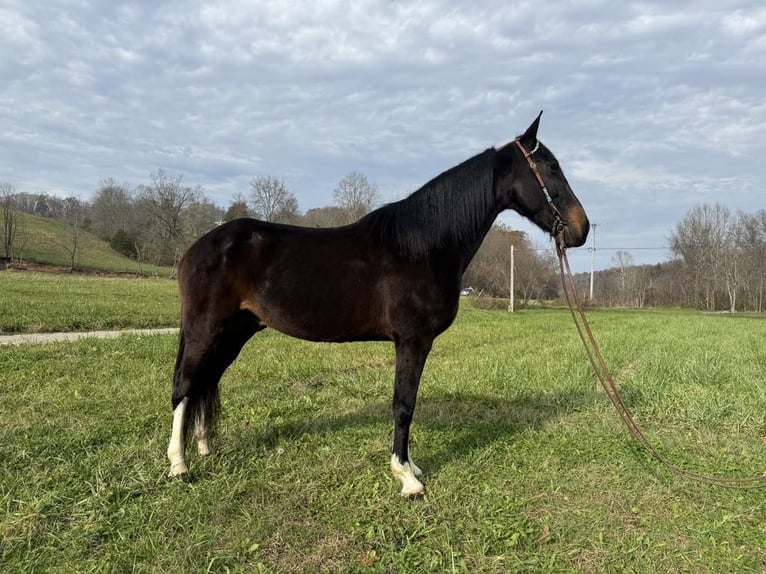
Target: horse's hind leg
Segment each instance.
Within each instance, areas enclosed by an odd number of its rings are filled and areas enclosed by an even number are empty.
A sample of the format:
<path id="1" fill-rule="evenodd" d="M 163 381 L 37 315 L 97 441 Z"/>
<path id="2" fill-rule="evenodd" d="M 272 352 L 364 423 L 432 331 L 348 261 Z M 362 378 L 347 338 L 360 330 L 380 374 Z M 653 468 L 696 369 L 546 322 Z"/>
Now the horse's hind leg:
<path id="1" fill-rule="evenodd" d="M 200 456 L 207 456 L 211 453 L 210 449 L 211 425 L 207 419 L 203 417 L 196 417 L 194 429 L 194 438 L 197 444 L 198 452 Z"/>
<path id="2" fill-rule="evenodd" d="M 199 453 L 204 456 L 210 453 L 209 437 L 218 412 L 218 384 L 223 373 L 234 360 L 245 343 L 254 333 L 262 329 L 258 318 L 246 311 L 239 311 L 234 316 L 219 322 L 210 330 L 206 321 L 199 321 L 200 328 L 186 328 L 182 331 L 174 377 L 172 401 L 173 411 L 173 424 L 167 453 L 170 463 L 170 476 L 181 475 L 189 471 L 184 456 L 186 439 L 191 433 L 197 443 Z"/>
<path id="3" fill-rule="evenodd" d="M 174 406 L 173 413 L 171 436 L 167 451 L 167 455 L 170 462 L 170 469 L 169 476 L 176 476 L 183 475 L 189 471 L 184 458 L 185 444 L 184 427 L 186 406 L 188 402 L 188 398 L 184 398 L 178 404 Z"/>
<path id="4" fill-rule="evenodd" d="M 185 446 L 185 429 L 186 411 L 188 400 L 186 393 L 188 386 L 181 374 L 183 365 L 188 361 L 186 357 L 187 350 L 186 345 L 186 337 L 182 326 L 179 339 L 179 347 L 174 371 L 172 403 L 173 411 L 171 435 L 167 451 L 167 455 L 170 462 L 170 469 L 169 476 L 176 476 L 185 474 L 189 471 L 184 458 Z"/>

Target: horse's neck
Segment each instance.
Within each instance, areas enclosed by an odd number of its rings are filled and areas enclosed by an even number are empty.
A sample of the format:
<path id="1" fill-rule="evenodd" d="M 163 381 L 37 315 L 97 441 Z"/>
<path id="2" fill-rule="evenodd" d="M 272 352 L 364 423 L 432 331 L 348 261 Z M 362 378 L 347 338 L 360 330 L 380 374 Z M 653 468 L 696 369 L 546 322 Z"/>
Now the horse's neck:
<path id="1" fill-rule="evenodd" d="M 496 218 L 502 210 L 496 206 L 492 206 L 494 207 L 486 214 L 481 226 L 473 236 L 471 240 L 462 245 L 460 263 L 460 274 L 463 274 L 474 257 L 491 228 Z"/>

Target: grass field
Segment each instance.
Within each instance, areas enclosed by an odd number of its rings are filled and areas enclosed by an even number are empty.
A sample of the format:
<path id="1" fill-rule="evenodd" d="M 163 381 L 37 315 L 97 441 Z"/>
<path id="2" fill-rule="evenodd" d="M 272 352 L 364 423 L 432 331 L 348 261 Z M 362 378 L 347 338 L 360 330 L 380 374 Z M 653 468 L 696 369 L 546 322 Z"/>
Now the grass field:
<path id="1" fill-rule="evenodd" d="M 111 278 L 66 274 L 2 271 L 0 278 L 0 334 L 38 332 L 95 330 L 104 329 L 163 327 L 178 326 L 180 321 L 180 305 L 175 281 L 156 278 Z"/>
<path id="2" fill-rule="evenodd" d="M 23 262 L 33 262 L 70 268 L 71 264 L 71 252 L 72 246 L 71 231 L 64 221 L 36 216 L 19 212 L 19 230 L 13 256 Z M 143 263 L 139 263 L 113 250 L 109 244 L 85 230 L 80 229 L 75 259 L 76 269 L 85 269 L 116 273 L 125 273 L 169 277 L 172 269 Z"/>
<path id="3" fill-rule="evenodd" d="M 191 481 L 167 480 L 165 452 L 170 426 L 169 387 L 177 337 L 140 337 L 0 349 L 0 572 L 707 572 L 766 572 L 766 491 L 740 492 L 687 482 L 663 471 L 632 443 L 591 375 L 566 311 L 530 311 L 514 314 L 463 307 L 455 326 L 437 340 L 425 372 L 413 428 L 412 457 L 425 472 L 426 498 L 412 503 L 399 498 L 399 484 L 387 470 L 392 432 L 389 410 L 394 359 L 391 345 L 373 343 L 334 345 L 305 343 L 267 331 L 252 340 L 222 381 L 223 418 L 212 456 L 204 459 L 190 453 Z M 608 312 L 590 313 L 596 335 L 631 408 L 663 454 L 695 471 L 723 474 L 754 474 L 766 470 L 766 321 L 678 312 Z"/>

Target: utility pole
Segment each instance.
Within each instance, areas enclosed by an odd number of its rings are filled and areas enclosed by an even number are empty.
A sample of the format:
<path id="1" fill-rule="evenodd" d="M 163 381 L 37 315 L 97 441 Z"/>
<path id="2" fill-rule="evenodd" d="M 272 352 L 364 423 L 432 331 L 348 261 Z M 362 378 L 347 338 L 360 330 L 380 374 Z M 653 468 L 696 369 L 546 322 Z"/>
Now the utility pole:
<path id="1" fill-rule="evenodd" d="M 595 265 L 596 243 L 596 230 L 597 224 L 591 224 L 592 234 L 591 260 L 590 274 L 589 301 L 593 302 L 594 282 L 594 269 Z"/>
<path id="2" fill-rule="evenodd" d="M 514 312 L 514 244 L 511 245 L 510 268 L 509 303 L 508 312 Z"/>

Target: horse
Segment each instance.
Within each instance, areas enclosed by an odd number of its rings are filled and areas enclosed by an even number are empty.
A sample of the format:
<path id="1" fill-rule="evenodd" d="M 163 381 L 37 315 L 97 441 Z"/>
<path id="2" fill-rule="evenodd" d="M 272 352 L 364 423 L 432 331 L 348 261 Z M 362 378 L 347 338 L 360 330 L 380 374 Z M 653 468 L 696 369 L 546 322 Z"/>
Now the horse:
<path id="1" fill-rule="evenodd" d="M 422 472 L 409 455 L 409 435 L 421 376 L 434 339 L 451 325 L 458 311 L 462 275 L 498 215 L 507 208 L 515 210 L 567 247 L 581 246 L 586 240 L 590 223 L 552 152 L 536 138 L 542 111 L 523 134 L 502 147 L 488 149 L 435 177 L 405 199 L 384 205 L 351 224 L 333 228 L 310 228 L 242 218 L 220 225 L 199 238 L 182 257 L 177 270 L 182 312 L 179 346 L 173 375 L 171 436 L 167 452 L 172 477 L 189 473 L 184 456 L 186 442 L 193 436 L 200 455 L 210 454 L 210 436 L 219 412 L 219 380 L 252 335 L 268 327 L 293 337 L 321 342 L 392 341 L 395 348 L 395 374 L 392 406 L 394 431 L 390 469 L 401 482 L 401 495 L 408 498 L 423 496 Z"/>

